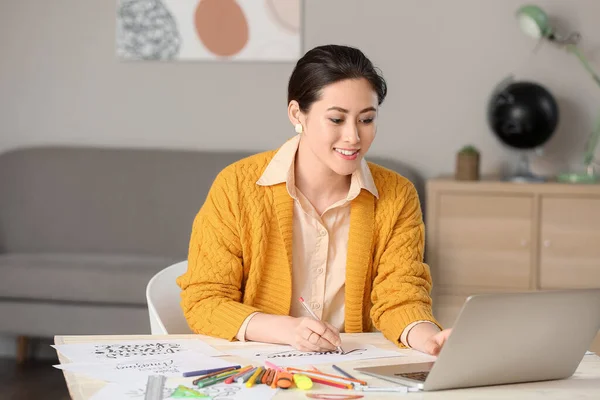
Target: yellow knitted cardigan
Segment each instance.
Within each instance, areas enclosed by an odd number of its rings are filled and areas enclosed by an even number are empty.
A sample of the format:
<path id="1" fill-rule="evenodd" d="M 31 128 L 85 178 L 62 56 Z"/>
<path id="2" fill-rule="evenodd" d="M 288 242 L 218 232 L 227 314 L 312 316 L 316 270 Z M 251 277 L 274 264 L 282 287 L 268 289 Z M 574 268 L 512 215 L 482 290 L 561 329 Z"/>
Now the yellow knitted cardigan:
<path id="1" fill-rule="evenodd" d="M 272 151 L 252 156 L 232 164 L 219 173 L 194 221 L 189 246 L 188 271 L 176 280 L 182 291 L 182 308 L 189 325 L 194 332 L 233 340 L 246 317 L 256 311 L 279 315 L 289 315 L 292 290 L 292 264 L 293 200 L 288 193 L 285 183 L 266 187 L 255 184 L 276 152 Z M 364 189 L 351 204 L 345 290 L 345 333 L 379 330 L 391 341 L 401 347 L 400 336 L 405 327 L 414 321 L 427 320 L 439 326 L 431 311 L 431 279 L 429 267 L 423 262 L 424 228 L 418 196 L 412 183 L 398 174 L 375 164 L 368 163 L 379 193 L 379 200 Z"/>

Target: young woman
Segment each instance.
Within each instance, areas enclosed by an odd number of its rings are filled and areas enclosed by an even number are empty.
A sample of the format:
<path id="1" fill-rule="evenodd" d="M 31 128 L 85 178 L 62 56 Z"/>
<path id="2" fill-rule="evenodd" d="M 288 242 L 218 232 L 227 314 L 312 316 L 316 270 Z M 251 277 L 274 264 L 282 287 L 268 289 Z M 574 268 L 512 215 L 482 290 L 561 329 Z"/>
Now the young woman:
<path id="1" fill-rule="evenodd" d="M 436 355 L 451 331 L 442 329 L 432 315 L 430 293 L 432 285 L 429 267 L 423 263 L 424 227 L 417 193 L 410 181 L 395 172 L 365 161 L 364 157 L 375 138 L 378 111 L 387 93 L 386 83 L 378 71 L 359 49 L 344 46 L 329 45 L 313 48 L 298 61 L 288 84 L 288 116 L 297 134 L 276 150 L 255 155 L 232 164 L 218 174 L 194 222 L 189 246 L 188 271 L 176 281 L 182 289 L 182 308 L 193 332 L 222 338 L 288 344 L 305 351 L 333 350 L 341 344 L 339 332 L 365 332 L 378 330 L 400 347 L 409 347 Z M 302 296 L 320 320 L 312 318 L 299 301 Z"/>

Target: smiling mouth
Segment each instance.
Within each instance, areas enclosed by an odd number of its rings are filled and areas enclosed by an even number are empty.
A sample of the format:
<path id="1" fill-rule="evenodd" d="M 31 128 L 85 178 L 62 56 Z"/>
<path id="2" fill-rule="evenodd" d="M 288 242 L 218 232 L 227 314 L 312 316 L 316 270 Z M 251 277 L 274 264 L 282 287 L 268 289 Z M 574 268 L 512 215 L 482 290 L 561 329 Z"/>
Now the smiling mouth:
<path id="1" fill-rule="evenodd" d="M 335 148 L 334 150 L 339 153 L 346 156 L 351 156 L 357 154 L 360 150 L 361 149 L 355 150 L 347 150 Z"/>

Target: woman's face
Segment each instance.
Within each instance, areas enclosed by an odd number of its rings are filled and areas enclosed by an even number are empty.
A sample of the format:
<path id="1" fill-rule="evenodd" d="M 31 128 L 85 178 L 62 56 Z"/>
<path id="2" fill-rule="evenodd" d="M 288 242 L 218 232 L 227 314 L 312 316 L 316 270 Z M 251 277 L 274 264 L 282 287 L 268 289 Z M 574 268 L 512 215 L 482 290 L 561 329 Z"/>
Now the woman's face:
<path id="1" fill-rule="evenodd" d="M 317 160 L 334 172 L 340 175 L 350 175 L 358 168 L 362 159 L 369 149 L 375 137 L 378 102 L 377 94 L 365 78 L 344 80 L 328 85 L 322 89 L 320 99 L 314 102 L 306 114 L 299 112 L 294 113 L 290 106 L 290 117 L 294 124 L 299 120 L 303 127 L 302 140 L 305 146 L 315 155 Z"/>

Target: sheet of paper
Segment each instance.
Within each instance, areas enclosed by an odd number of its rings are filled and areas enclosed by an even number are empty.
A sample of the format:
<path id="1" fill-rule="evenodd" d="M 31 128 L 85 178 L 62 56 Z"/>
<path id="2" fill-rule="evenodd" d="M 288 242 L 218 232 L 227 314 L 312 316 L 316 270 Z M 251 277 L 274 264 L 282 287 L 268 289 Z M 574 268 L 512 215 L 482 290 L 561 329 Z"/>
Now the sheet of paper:
<path id="1" fill-rule="evenodd" d="M 186 351 L 193 351 L 202 353 L 207 356 L 222 356 L 224 353 L 206 344 L 200 340 L 188 339 L 186 340 L 145 340 L 114 342 L 51 345 L 57 350 L 73 362 L 100 362 L 105 361 L 130 359 L 134 358 L 173 354 Z"/>
<path id="2" fill-rule="evenodd" d="M 586 351 L 585 355 L 595 355 L 595 353 L 591 351 Z"/>
<path id="3" fill-rule="evenodd" d="M 103 380 L 109 382 L 123 382 L 125 383 L 134 381 L 147 380 L 147 376 L 154 374 L 160 374 L 169 377 L 182 377 L 185 372 L 216 368 L 224 368 L 235 364 L 216 357 L 209 357 L 197 352 L 189 351 L 179 353 L 132 359 L 122 359 L 118 361 L 108 361 L 92 363 L 70 363 L 55 365 L 56 368 L 80 374 L 83 374 L 95 379 Z"/>
<path id="4" fill-rule="evenodd" d="M 191 389 L 209 395 L 211 400 L 269 400 L 278 391 L 265 385 L 256 385 L 251 388 L 246 388 L 245 385 L 231 384 L 219 384 L 200 389 L 194 386 L 191 380 L 185 381 L 168 379 L 163 394 L 163 399 L 174 399 L 173 395 L 179 386 L 181 390 Z M 142 382 L 134 384 L 124 385 L 113 383 L 107 385 L 90 398 L 90 400 L 143 400 L 145 395 L 146 383 Z"/>
<path id="5" fill-rule="evenodd" d="M 344 342 L 342 346 L 344 353 L 338 351 L 316 352 L 302 352 L 297 350 L 290 346 L 272 346 L 244 348 L 228 350 L 228 354 L 239 356 L 252 361 L 262 364 L 267 360 L 281 366 L 295 366 L 342 362 L 357 360 L 390 357 L 399 357 L 404 355 L 397 351 L 380 349 L 372 345 L 367 345 L 349 341 Z"/>

